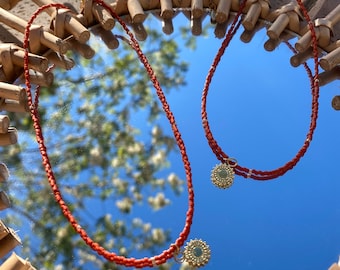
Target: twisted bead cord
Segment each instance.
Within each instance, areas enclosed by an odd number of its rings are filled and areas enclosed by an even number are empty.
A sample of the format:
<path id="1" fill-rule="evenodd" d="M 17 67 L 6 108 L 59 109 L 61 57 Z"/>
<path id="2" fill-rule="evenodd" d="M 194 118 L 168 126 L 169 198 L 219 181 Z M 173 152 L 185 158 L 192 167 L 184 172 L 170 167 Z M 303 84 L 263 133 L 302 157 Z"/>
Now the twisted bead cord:
<path id="1" fill-rule="evenodd" d="M 309 78 L 310 78 L 310 84 L 312 96 L 312 110 L 310 128 L 305 141 L 302 148 L 301 148 L 296 156 L 289 162 L 285 165 L 289 168 L 287 169 L 292 169 L 298 162 L 301 157 L 305 154 L 312 140 L 313 136 L 313 131 L 315 130 L 316 126 L 316 120 L 318 116 L 318 103 L 319 93 L 314 86 L 314 81 L 313 76 L 311 70 L 307 64 L 308 63 L 303 63 L 303 65 Z M 296 54 L 297 52 L 292 46 L 290 43 L 285 41 L 284 43 L 292 50 L 292 52 Z M 263 178 L 259 179 L 258 176 L 254 176 L 256 180 L 266 180 L 272 179 L 273 178 L 265 179 Z M 245 171 L 238 171 L 240 175 L 245 176 L 243 177 L 248 176 L 243 172 Z M 278 171 L 283 174 L 286 172 L 283 170 L 282 171 Z M 258 173 L 260 171 L 254 170 L 255 173 Z M 280 176 L 279 174 L 277 177 Z"/>
<path id="2" fill-rule="evenodd" d="M 201 114 L 203 127 L 204 127 L 206 137 L 211 148 L 215 155 L 223 162 L 229 158 L 222 150 L 214 138 L 210 129 L 206 108 L 207 98 L 210 85 L 215 71 L 227 47 L 231 41 L 241 24 L 241 20 L 239 20 L 241 14 L 246 4 L 246 0 L 241 3 L 241 4 L 239 9 L 227 33 L 225 38 L 222 43 L 222 44 L 215 57 L 207 75 L 205 83 L 208 87 L 204 87 L 201 101 L 201 105 L 203 109 Z"/>
<path id="3" fill-rule="evenodd" d="M 308 23 L 309 28 L 312 34 L 313 57 L 314 61 L 314 76 L 306 63 L 303 63 L 310 81 L 310 83 L 312 98 L 312 108 L 311 119 L 309 129 L 304 143 L 293 159 L 281 167 L 270 171 L 264 171 L 246 168 L 239 165 L 234 162 L 229 160 L 229 156 L 224 152 L 215 139 L 211 131 L 208 120 L 206 108 L 207 97 L 212 78 L 216 70 L 216 68 L 224 52 L 238 28 L 234 29 L 232 25 L 219 50 L 208 73 L 203 90 L 202 95 L 201 113 L 202 123 L 208 143 L 213 152 L 222 163 L 228 162 L 233 168 L 236 174 L 247 178 L 251 178 L 255 180 L 270 180 L 281 176 L 294 167 L 306 152 L 312 140 L 315 129 L 318 116 L 318 111 L 319 103 L 318 105 L 319 93 L 319 64 L 318 55 L 317 40 L 314 27 L 306 9 L 301 0 L 297 0 L 300 8 L 303 12 L 303 15 Z"/>
<path id="4" fill-rule="evenodd" d="M 111 14 L 119 23 L 123 28 L 128 35 L 129 35 L 132 47 L 136 52 L 140 60 L 144 66 L 153 84 L 159 99 L 161 101 L 163 109 L 171 125 L 173 132 L 175 138 L 180 149 L 182 157 L 182 161 L 184 165 L 187 177 L 187 184 L 189 196 L 189 207 L 187 213 L 187 219 L 186 223 L 185 228 L 181 234 L 180 238 L 176 240 L 176 246 L 178 247 L 182 246 L 189 233 L 192 222 L 193 217 L 194 205 L 194 193 L 193 189 L 190 163 L 187 155 L 185 145 L 181 137 L 181 134 L 176 124 L 174 116 L 167 101 L 163 91 L 155 74 L 147 58 L 142 51 L 137 40 L 121 18 L 115 13 L 111 9 L 104 1 L 100 0 L 95 0 L 101 5 L 111 12 Z"/>
<path id="5" fill-rule="evenodd" d="M 47 177 L 55 198 L 61 209 L 63 214 L 75 230 L 89 247 L 108 260 L 124 266 L 141 268 L 146 267 L 150 267 L 165 263 L 168 259 L 172 258 L 179 248 L 183 245 L 189 234 L 193 218 L 194 210 L 194 193 L 192 181 L 192 177 L 190 163 L 187 155 L 185 146 L 168 103 L 155 74 L 146 57 L 141 50 L 137 41 L 125 24 L 111 9 L 104 1 L 97 0 L 97 3 L 101 5 L 109 11 L 119 22 L 127 34 L 129 35 L 132 47 L 136 52 L 140 60 L 143 64 L 156 90 L 158 96 L 162 104 L 163 109 L 168 119 L 174 134 L 178 146 L 180 150 L 186 175 L 188 194 L 188 208 L 184 228 L 174 243 L 160 254 L 150 258 L 145 257 L 140 259 L 131 258 L 127 258 L 120 256 L 113 252 L 109 252 L 98 243 L 91 239 L 87 233 L 80 225 L 69 209 L 63 198 L 56 181 L 52 168 L 44 141 L 43 134 L 39 118 L 39 113 L 37 109 L 39 98 L 39 89 L 36 93 L 34 103 L 32 97 L 28 63 L 29 41 L 30 28 L 37 16 L 44 10 L 51 7 L 58 8 L 63 8 L 67 9 L 67 7 L 61 4 L 48 4 L 40 7 L 32 16 L 28 22 L 25 30 L 23 46 L 25 50 L 24 65 L 24 73 L 28 103 L 36 135 L 36 138 L 42 158 L 42 162 L 44 166 Z"/>

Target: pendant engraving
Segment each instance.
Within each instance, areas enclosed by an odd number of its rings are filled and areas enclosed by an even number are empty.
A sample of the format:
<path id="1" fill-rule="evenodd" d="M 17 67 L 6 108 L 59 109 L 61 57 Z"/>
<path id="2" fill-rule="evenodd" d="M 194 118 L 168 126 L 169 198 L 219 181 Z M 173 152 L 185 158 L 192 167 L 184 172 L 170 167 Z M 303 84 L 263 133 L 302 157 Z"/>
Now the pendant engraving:
<path id="1" fill-rule="evenodd" d="M 195 240 L 190 240 L 186 245 L 183 252 L 183 260 L 187 262 L 191 267 L 200 267 L 206 265 L 210 259 L 210 250 L 209 245 L 206 244 L 206 242 L 200 239 L 193 239 Z"/>
<path id="2" fill-rule="evenodd" d="M 229 164 L 223 163 L 216 165 L 213 169 L 211 173 L 211 180 L 213 184 L 219 188 L 225 189 L 230 187 L 233 183 L 234 177 L 234 171 L 232 167 Z"/>

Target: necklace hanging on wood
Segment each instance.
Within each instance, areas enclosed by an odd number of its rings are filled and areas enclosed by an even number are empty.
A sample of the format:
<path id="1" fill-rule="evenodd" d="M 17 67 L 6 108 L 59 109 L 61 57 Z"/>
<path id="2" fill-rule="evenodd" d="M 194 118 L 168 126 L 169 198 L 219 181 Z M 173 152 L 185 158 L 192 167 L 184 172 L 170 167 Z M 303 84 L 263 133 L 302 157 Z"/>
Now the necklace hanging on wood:
<path id="1" fill-rule="evenodd" d="M 95 1 L 109 11 L 112 15 L 121 25 L 128 36 L 126 39 L 137 54 L 140 61 L 144 66 L 152 82 L 172 130 L 181 154 L 187 180 L 188 202 L 188 208 L 184 227 L 176 240 L 168 248 L 158 255 L 151 257 L 147 257 L 138 259 L 121 256 L 107 250 L 89 236 L 87 232 L 79 223 L 76 219 L 63 198 L 57 183 L 45 144 L 38 110 L 39 96 L 39 91 L 37 91 L 33 100 L 31 90 L 32 89 L 29 72 L 29 40 L 31 27 L 34 21 L 39 14 L 48 8 L 67 9 L 65 5 L 53 3 L 42 6 L 34 13 L 28 22 L 25 30 L 23 46 L 25 51 L 24 62 L 24 75 L 26 87 L 27 100 L 36 135 L 36 139 L 38 143 L 44 166 L 47 177 L 55 198 L 61 209 L 63 214 L 77 233 L 79 234 L 86 244 L 101 256 L 108 260 L 120 265 L 139 268 L 150 267 L 154 267 L 162 264 L 181 253 L 183 254 L 182 261 L 186 262 L 193 267 L 200 267 L 206 264 L 210 258 L 210 251 L 209 247 L 204 241 L 195 239 L 187 244 L 183 251 L 180 250 L 188 237 L 193 219 L 194 207 L 194 189 L 193 189 L 191 168 L 184 143 L 172 112 L 162 89 L 152 68 L 134 36 L 120 17 L 102 0 Z"/>
<path id="2" fill-rule="evenodd" d="M 313 23 L 312 22 L 304 5 L 301 0 L 297 0 L 300 9 L 308 25 L 312 38 L 312 44 L 314 64 L 314 76 L 308 65 L 304 62 L 304 67 L 308 75 L 310 82 L 312 98 L 312 110 L 309 129 L 304 143 L 293 159 L 292 159 L 282 166 L 276 169 L 269 171 L 263 171 L 240 166 L 234 158 L 230 158 L 221 148 L 213 135 L 209 125 L 207 109 L 207 99 L 211 82 L 217 67 L 225 51 L 241 24 L 241 20 L 236 17 L 232 23 L 223 42 L 214 59 L 205 81 L 204 87 L 202 92 L 201 115 L 202 124 L 206 138 L 211 149 L 221 163 L 220 165 L 215 166 L 211 173 L 211 180 L 216 187 L 225 189 L 232 185 L 235 174 L 247 178 L 251 178 L 255 180 L 269 180 L 274 179 L 283 175 L 289 170 L 292 170 L 306 152 L 312 140 L 316 125 L 318 115 L 319 81 L 319 64 L 317 39 Z M 296 53 L 293 47 L 288 43 L 286 43 L 291 50 Z M 244 6 L 240 6 L 241 12 Z"/>

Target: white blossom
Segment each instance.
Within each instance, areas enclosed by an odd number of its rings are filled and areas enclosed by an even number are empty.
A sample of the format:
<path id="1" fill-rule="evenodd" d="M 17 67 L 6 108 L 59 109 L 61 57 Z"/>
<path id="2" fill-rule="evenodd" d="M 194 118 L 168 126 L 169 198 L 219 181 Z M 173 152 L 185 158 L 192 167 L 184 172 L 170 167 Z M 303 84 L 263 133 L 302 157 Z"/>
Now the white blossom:
<path id="1" fill-rule="evenodd" d="M 151 132 L 153 136 L 158 137 L 162 135 L 162 132 L 159 126 L 155 126 L 153 127 Z"/>
<path id="2" fill-rule="evenodd" d="M 143 149 L 143 144 L 141 143 L 135 142 L 134 144 L 127 147 L 127 152 L 130 154 L 136 154 L 140 153 Z"/>
<path id="3" fill-rule="evenodd" d="M 151 236 L 152 234 L 152 240 L 156 243 L 161 244 L 165 242 L 166 241 L 166 237 L 164 233 L 163 229 L 159 228 L 154 228 L 156 229 L 152 229 Z"/>
<path id="4" fill-rule="evenodd" d="M 67 228 L 65 227 L 59 227 L 57 231 L 57 237 L 60 238 L 64 238 L 67 234 Z"/>
<path id="5" fill-rule="evenodd" d="M 132 223 L 133 226 L 137 227 L 141 227 L 143 224 L 142 220 L 139 218 L 133 218 Z"/>
<path id="6" fill-rule="evenodd" d="M 167 178 L 167 180 L 173 189 L 175 189 L 179 191 L 180 193 L 182 190 L 182 188 L 183 180 L 180 180 L 178 176 L 174 173 L 170 173 Z"/>
<path id="7" fill-rule="evenodd" d="M 148 197 L 148 202 L 154 210 L 158 210 L 167 205 L 170 203 L 170 200 L 166 198 L 163 192 L 158 192 L 155 197 Z"/>
<path id="8" fill-rule="evenodd" d="M 126 197 L 121 200 L 118 200 L 116 203 L 116 205 L 120 211 L 127 213 L 130 212 L 132 205 L 132 200 Z"/>
<path id="9" fill-rule="evenodd" d="M 112 215 L 108 213 L 106 214 L 105 214 L 104 218 L 105 222 L 110 223 L 111 221 Z"/>
<path id="10" fill-rule="evenodd" d="M 156 166 L 158 166 L 162 164 L 162 163 L 165 158 L 166 154 L 164 150 L 159 150 L 158 152 L 150 157 L 150 162 Z"/>
<path id="11" fill-rule="evenodd" d="M 134 199 L 139 202 L 142 201 L 143 197 L 143 196 L 140 192 L 134 191 L 133 194 Z"/>
<path id="12" fill-rule="evenodd" d="M 116 157 L 112 159 L 111 163 L 112 167 L 115 167 L 113 168 L 120 166 L 121 164 L 121 162 L 119 158 Z"/>
<path id="13" fill-rule="evenodd" d="M 156 179 L 153 184 L 156 186 L 160 187 L 164 187 L 165 183 L 165 180 L 162 178 L 158 179 Z"/>
<path id="14" fill-rule="evenodd" d="M 113 187 L 119 192 L 117 193 L 121 193 L 121 194 L 126 192 L 128 187 L 128 183 L 124 181 L 119 178 L 113 178 L 112 181 Z"/>
<path id="15" fill-rule="evenodd" d="M 127 254 L 127 249 L 125 247 L 121 247 L 119 250 L 120 255 L 122 256 L 126 256 Z"/>
<path id="16" fill-rule="evenodd" d="M 63 265 L 59 264 L 55 266 L 55 270 L 63 270 L 64 269 Z"/>
<path id="17" fill-rule="evenodd" d="M 150 231 L 151 227 L 151 223 L 147 223 L 143 224 L 143 232 L 145 233 L 149 231 Z"/>
<path id="18" fill-rule="evenodd" d="M 115 242 L 113 238 L 111 238 L 106 242 L 106 246 L 111 249 L 114 247 Z"/>
<path id="19" fill-rule="evenodd" d="M 101 163 L 103 160 L 103 152 L 101 148 L 102 147 L 97 146 L 95 147 L 93 147 L 90 151 L 90 159 L 91 163 L 97 165 L 101 164 Z"/>

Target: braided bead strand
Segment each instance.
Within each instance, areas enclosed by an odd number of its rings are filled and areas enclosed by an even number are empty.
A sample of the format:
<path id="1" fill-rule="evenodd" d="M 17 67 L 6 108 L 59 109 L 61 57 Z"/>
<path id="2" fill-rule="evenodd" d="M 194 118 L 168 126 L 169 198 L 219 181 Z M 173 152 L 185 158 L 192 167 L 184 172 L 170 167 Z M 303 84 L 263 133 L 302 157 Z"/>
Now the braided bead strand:
<path id="1" fill-rule="evenodd" d="M 186 175 L 188 195 L 188 208 L 184 228 L 174 243 L 160 254 L 153 257 L 147 257 L 139 259 L 120 256 L 113 252 L 109 252 L 98 243 L 91 239 L 87 233 L 80 225 L 69 209 L 63 198 L 56 181 L 46 148 L 37 108 L 39 99 L 39 91 L 36 91 L 34 103 L 32 97 L 28 63 L 28 52 L 30 28 L 37 16 L 46 9 L 51 8 L 67 8 L 64 5 L 55 3 L 42 6 L 34 13 L 28 22 L 25 30 L 23 46 L 25 50 L 24 65 L 24 73 L 28 103 L 39 148 L 47 177 L 55 198 L 61 209 L 63 214 L 67 219 L 71 225 L 84 241 L 89 246 L 101 256 L 108 260 L 124 266 L 131 267 L 141 268 L 164 264 L 168 259 L 172 258 L 177 251 L 182 246 L 189 235 L 194 213 L 194 192 L 192 182 L 192 177 L 190 163 L 187 155 L 185 146 L 180 133 L 176 124 L 174 116 L 171 111 L 157 78 L 147 59 L 141 50 L 137 41 L 125 24 L 111 9 L 104 1 L 96 0 L 96 2 L 108 10 L 122 26 L 126 33 L 129 35 L 132 46 L 141 62 L 144 66 L 155 88 L 166 115 L 168 119 L 181 154 Z"/>
<path id="2" fill-rule="evenodd" d="M 269 171 L 265 171 L 246 168 L 230 160 L 230 164 L 237 175 L 256 180 L 272 180 L 285 174 L 289 170 L 293 169 L 304 155 L 310 146 L 317 123 L 319 104 L 318 100 L 319 98 L 319 65 L 317 41 L 314 26 L 304 5 L 301 0 L 297 0 L 297 1 L 310 30 L 312 34 L 313 55 L 314 63 L 314 76 L 306 63 L 305 62 L 304 67 L 310 80 L 310 85 L 312 97 L 311 119 L 308 132 L 307 133 L 306 138 L 302 146 L 295 156 L 292 159 L 282 166 L 276 169 Z M 205 136 L 212 151 L 221 162 L 224 163 L 229 162 L 230 158 L 222 149 L 214 137 L 210 128 L 208 118 L 206 107 L 208 93 L 211 82 L 217 67 L 227 47 L 238 29 L 237 25 L 235 26 L 236 21 L 234 20 L 223 42 L 214 59 L 211 67 L 208 72 L 202 93 L 201 106 L 201 113 L 202 125 L 205 132 Z M 239 12 L 242 11 L 243 7 L 241 3 Z M 292 51 L 296 53 L 293 47 L 289 46 Z"/>

